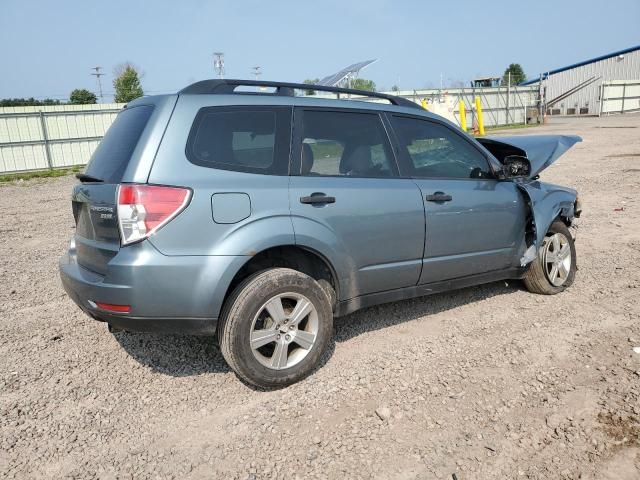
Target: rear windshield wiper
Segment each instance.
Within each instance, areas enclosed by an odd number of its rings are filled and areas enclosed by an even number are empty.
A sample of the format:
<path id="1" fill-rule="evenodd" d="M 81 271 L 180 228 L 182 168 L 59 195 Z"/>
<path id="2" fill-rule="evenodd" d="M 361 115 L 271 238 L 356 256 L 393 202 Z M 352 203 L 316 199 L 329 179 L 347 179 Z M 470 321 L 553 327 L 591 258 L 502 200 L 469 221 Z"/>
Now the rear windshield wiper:
<path id="1" fill-rule="evenodd" d="M 105 181 L 101 179 L 84 173 L 76 173 L 76 178 L 80 180 L 82 182 L 94 182 L 101 183 Z"/>

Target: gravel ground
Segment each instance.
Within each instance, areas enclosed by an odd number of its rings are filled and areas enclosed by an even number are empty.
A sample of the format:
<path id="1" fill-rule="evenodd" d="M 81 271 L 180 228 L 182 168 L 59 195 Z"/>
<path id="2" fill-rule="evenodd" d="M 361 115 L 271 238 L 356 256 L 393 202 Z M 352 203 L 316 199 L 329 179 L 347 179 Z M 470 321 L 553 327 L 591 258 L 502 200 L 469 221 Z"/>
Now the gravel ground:
<path id="1" fill-rule="evenodd" d="M 574 286 L 562 294 L 548 297 L 529 294 L 516 282 L 503 282 L 364 310 L 337 320 L 335 339 L 323 367 L 305 381 L 283 390 L 265 393 L 248 388 L 232 375 L 210 338 L 108 333 L 105 325 L 89 319 L 63 294 L 56 265 L 74 229 L 69 199 L 72 177 L 0 185 L 0 476 L 4 478 L 226 478 L 250 479 L 335 478 L 461 479 L 526 478 L 640 479 L 640 355 L 632 350 L 640 345 L 640 115 L 599 119 L 561 119 L 546 127 L 510 133 L 577 133 L 585 139 L 542 175 L 544 179 L 578 188 L 585 208 L 576 233 L 579 269 Z"/>

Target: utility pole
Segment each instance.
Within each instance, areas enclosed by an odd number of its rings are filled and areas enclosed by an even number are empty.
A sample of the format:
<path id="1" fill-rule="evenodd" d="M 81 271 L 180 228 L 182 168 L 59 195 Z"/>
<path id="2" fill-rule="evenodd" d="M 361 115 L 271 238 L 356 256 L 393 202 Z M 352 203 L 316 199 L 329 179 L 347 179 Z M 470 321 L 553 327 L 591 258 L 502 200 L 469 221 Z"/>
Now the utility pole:
<path id="1" fill-rule="evenodd" d="M 260 75 L 262 74 L 260 66 L 254 66 L 256 67 L 252 67 L 253 72 L 256 81 L 259 80 Z"/>
<path id="2" fill-rule="evenodd" d="M 225 71 L 225 67 L 224 52 L 214 52 L 213 57 L 214 57 L 213 61 L 214 69 L 216 73 L 220 79 L 224 78 Z"/>
<path id="3" fill-rule="evenodd" d="M 90 74 L 96 77 L 97 82 L 99 91 L 99 95 L 101 103 L 103 102 L 103 94 L 100 77 L 106 74 L 99 72 L 103 68 L 99 66 L 95 66 L 97 67 L 92 67 L 92 70 L 95 70 L 95 72 Z"/>

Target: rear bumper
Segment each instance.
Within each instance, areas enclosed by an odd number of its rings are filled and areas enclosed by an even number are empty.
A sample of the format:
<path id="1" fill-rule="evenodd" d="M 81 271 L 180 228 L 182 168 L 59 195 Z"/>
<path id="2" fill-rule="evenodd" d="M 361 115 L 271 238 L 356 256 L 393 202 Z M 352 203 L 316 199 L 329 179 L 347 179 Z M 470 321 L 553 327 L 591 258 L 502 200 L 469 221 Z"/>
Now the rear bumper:
<path id="1" fill-rule="evenodd" d="M 73 246 L 61 259 L 59 265 L 63 287 L 72 300 L 91 317 L 129 331 L 209 335 L 215 333 L 219 314 L 229 285 L 234 275 L 248 258 L 243 256 L 166 256 L 157 251 L 148 241 L 122 248 L 110 262 L 104 276 L 89 270 L 78 264 Z M 128 313 L 116 313 L 100 309 L 95 303 L 100 303 L 131 306 Z"/>

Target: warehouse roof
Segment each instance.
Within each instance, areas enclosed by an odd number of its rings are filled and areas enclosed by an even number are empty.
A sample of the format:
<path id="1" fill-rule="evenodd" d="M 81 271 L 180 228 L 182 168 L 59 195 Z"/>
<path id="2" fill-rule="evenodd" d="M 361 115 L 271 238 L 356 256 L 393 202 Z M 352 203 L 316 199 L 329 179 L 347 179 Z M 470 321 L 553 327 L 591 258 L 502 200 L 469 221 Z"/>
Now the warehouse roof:
<path id="1" fill-rule="evenodd" d="M 543 73 L 543 78 L 547 78 L 548 76 L 562 72 L 579 67 L 600 61 L 613 57 L 635 51 L 640 49 L 640 45 L 629 48 L 604 55 L 580 62 L 573 64 L 560 68 Z M 538 82 L 540 80 L 537 78 L 522 83 L 519 85 L 530 85 Z"/>

